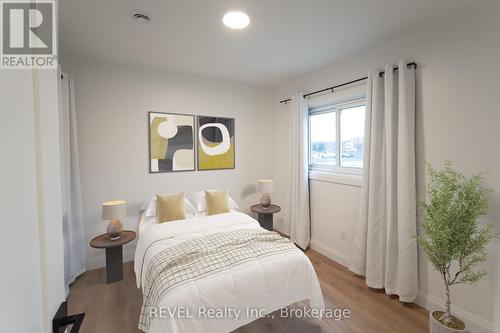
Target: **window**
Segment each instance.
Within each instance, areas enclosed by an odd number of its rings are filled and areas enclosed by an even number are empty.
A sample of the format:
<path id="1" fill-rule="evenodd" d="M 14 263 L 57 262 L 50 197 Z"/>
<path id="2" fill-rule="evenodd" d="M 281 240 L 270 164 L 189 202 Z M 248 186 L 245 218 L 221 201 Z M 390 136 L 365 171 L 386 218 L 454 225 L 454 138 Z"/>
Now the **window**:
<path id="1" fill-rule="evenodd" d="M 359 172 L 363 166 L 363 155 L 364 135 L 365 113 L 366 106 L 364 101 L 355 101 L 357 102 L 340 104 L 318 109 L 311 109 L 309 112 L 309 164 L 312 169 L 325 169 L 349 172 Z"/>
<path id="2" fill-rule="evenodd" d="M 340 166 L 348 167 L 363 168 L 363 156 L 364 134 L 365 106 L 361 105 L 343 109 L 340 112 L 340 127 L 341 157 Z"/>
<path id="3" fill-rule="evenodd" d="M 335 112 L 330 112 L 328 113 L 314 114 L 310 115 L 310 164 L 319 165 L 319 164 L 336 166 L 337 155 L 336 157 L 336 121 Z"/>

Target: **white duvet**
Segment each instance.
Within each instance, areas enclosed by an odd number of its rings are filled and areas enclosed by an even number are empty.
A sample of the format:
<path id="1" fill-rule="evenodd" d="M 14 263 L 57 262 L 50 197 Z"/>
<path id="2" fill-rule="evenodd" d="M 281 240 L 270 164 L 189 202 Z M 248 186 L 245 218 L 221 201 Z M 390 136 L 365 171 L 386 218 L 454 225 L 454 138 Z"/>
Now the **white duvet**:
<path id="1" fill-rule="evenodd" d="M 308 299 L 312 308 L 323 308 L 323 299 L 319 283 L 311 262 L 300 250 L 293 252 L 261 257 L 236 266 L 217 271 L 174 288 L 161 299 L 160 306 L 165 313 L 159 313 L 159 318 L 152 318 L 149 333 L 208 332 L 212 333 L 229 332 L 256 319 L 257 314 L 264 315 L 296 302 Z M 196 217 L 191 219 L 159 224 L 151 223 L 141 230 L 136 252 L 134 266 L 138 287 L 140 288 L 150 260 L 161 251 L 187 240 L 219 232 L 241 229 L 260 229 L 257 221 L 243 213 L 232 212 L 213 216 Z M 226 318 L 209 319 L 214 316 L 224 314 Z"/>

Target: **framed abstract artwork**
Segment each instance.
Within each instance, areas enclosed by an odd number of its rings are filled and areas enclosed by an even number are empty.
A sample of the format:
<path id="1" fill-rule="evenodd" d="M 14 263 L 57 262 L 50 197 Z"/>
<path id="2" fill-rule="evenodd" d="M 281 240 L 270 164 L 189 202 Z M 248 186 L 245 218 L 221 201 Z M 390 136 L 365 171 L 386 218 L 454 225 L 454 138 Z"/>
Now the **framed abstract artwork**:
<path id="1" fill-rule="evenodd" d="M 197 116 L 197 142 L 198 146 L 197 153 L 197 160 L 198 170 L 235 169 L 235 118 L 229 118 L 202 116 Z"/>
<path id="2" fill-rule="evenodd" d="M 177 114 L 169 113 L 149 112 L 149 159 L 150 157 L 149 169 L 150 173 L 157 173 L 187 171 L 195 171 L 194 122 L 196 118 L 192 115 Z"/>

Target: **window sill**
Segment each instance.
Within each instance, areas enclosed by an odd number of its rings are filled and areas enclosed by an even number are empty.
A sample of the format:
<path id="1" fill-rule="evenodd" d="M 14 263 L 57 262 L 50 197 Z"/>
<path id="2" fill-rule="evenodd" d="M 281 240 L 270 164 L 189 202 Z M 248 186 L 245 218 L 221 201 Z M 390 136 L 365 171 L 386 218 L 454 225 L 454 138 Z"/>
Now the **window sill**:
<path id="1" fill-rule="evenodd" d="M 347 173 L 341 172 L 329 171 L 309 170 L 309 179 L 319 181 L 344 185 L 357 187 L 361 187 L 362 183 L 362 173 Z"/>

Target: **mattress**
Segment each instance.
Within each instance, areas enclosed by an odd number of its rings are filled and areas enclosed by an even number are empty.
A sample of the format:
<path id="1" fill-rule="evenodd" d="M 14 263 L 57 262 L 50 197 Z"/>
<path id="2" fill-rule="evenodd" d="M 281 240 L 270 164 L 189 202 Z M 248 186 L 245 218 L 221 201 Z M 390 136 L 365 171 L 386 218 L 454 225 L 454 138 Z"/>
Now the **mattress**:
<path id="1" fill-rule="evenodd" d="M 166 310 L 167 315 L 153 318 L 148 333 L 206 332 L 229 332 L 258 318 L 295 302 L 308 300 L 312 308 L 323 308 L 323 300 L 319 282 L 313 267 L 307 256 L 297 249 L 296 251 L 256 258 L 235 266 L 227 267 L 195 279 L 169 291 L 161 299 L 159 307 Z M 142 218 L 139 230 L 139 239 L 135 257 L 134 266 L 138 288 L 143 288 L 143 281 L 149 264 L 155 256 L 171 247 L 192 239 L 222 232 L 244 229 L 255 230 L 262 229 L 256 220 L 245 214 L 237 212 L 210 216 L 200 216 L 189 219 L 159 224 L 153 219 Z M 200 311 L 221 311 L 230 309 L 241 312 L 238 317 L 226 312 L 222 318 L 216 318 L 200 315 Z M 186 316 L 185 311 L 191 311 L 191 316 Z"/>

